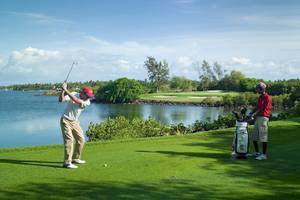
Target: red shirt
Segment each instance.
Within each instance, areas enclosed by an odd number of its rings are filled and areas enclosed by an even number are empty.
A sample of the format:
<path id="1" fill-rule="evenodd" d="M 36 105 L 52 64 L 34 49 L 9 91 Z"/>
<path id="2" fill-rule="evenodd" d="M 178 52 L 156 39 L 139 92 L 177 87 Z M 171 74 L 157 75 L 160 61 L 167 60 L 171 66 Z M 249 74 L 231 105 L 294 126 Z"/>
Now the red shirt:
<path id="1" fill-rule="evenodd" d="M 272 97 L 266 93 L 262 94 L 261 94 L 258 99 L 257 105 L 257 109 L 261 111 L 257 114 L 260 116 L 267 117 L 269 118 L 271 116 L 272 102 Z"/>

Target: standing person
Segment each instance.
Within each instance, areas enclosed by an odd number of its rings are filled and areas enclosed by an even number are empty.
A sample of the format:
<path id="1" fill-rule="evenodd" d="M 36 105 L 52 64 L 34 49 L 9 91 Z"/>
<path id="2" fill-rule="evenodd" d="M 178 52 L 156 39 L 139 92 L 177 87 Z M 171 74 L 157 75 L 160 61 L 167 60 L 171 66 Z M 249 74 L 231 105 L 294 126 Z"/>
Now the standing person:
<path id="1" fill-rule="evenodd" d="M 254 131 L 253 134 L 253 144 L 254 144 L 256 160 L 266 160 L 267 158 L 267 153 L 266 155 L 267 150 L 268 134 L 268 125 L 269 119 L 271 115 L 272 103 L 272 98 L 266 91 L 266 84 L 262 82 L 261 82 L 255 86 L 260 95 L 258 99 L 257 105 L 255 109 L 251 112 L 250 111 L 250 115 L 255 117 Z M 262 154 L 259 153 L 258 141 L 262 143 L 263 149 Z"/>
<path id="2" fill-rule="evenodd" d="M 67 84 L 65 81 L 62 86 L 62 91 L 59 97 L 59 102 L 67 101 L 68 103 L 66 108 L 61 118 L 60 123 L 61 128 L 64 142 L 64 162 L 63 166 L 70 169 L 75 169 L 79 167 L 71 163 L 83 164 L 87 162 L 80 159 L 80 158 L 85 141 L 82 129 L 78 120 L 81 113 L 86 107 L 90 105 L 90 98 L 94 96 L 92 89 L 88 87 L 84 87 L 80 93 L 81 94 L 70 92 L 67 88 Z M 73 142 L 75 142 L 75 148 L 73 143 Z"/>

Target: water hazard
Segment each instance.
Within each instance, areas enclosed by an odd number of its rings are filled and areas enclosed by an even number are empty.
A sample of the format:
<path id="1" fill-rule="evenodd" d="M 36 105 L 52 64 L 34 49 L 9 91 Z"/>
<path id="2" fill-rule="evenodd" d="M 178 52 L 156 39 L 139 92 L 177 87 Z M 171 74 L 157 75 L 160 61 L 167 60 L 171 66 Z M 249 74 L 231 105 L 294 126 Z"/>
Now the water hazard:
<path id="1" fill-rule="evenodd" d="M 41 91 L 0 91 L 0 147 L 9 147 L 26 146 L 52 144 L 62 144 L 62 138 L 59 125 L 60 117 L 65 107 L 64 103 L 59 103 L 56 97 L 50 96 L 41 96 Z M 82 113 L 80 118 L 82 129 L 86 131 L 90 122 L 100 122 L 109 117 L 113 117 L 122 115 L 130 118 L 139 117 L 145 119 L 149 117 L 155 118 L 165 124 L 178 123 L 190 124 L 197 120 L 215 119 L 220 115 L 225 114 L 224 108 L 206 107 L 182 105 L 144 105 L 97 104 L 93 104 Z"/>

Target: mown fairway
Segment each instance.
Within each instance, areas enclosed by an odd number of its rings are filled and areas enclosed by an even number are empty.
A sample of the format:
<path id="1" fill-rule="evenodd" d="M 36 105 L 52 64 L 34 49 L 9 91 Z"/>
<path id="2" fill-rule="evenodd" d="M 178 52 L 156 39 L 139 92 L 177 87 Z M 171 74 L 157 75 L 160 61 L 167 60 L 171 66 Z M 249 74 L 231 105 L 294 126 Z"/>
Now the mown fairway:
<path id="1" fill-rule="evenodd" d="M 164 199 L 225 199 L 229 200 L 236 199 L 285 199 L 300 199 L 300 147 L 299 143 L 300 139 L 299 129 L 300 125 L 300 119 L 272 122 L 270 132 L 269 159 L 265 161 L 256 161 L 252 158 L 238 161 L 230 159 L 230 149 L 233 129 L 222 130 L 192 135 L 121 141 L 91 143 L 87 145 L 83 157 L 89 163 L 76 170 L 68 170 L 60 167 L 63 154 L 63 149 L 61 145 L 46 147 L 40 147 L 17 149 L 0 149 L 0 199 L 134 199 L 141 200 Z M 107 168 L 103 165 L 107 163 Z"/>
<path id="2" fill-rule="evenodd" d="M 239 94 L 240 93 L 234 92 L 228 92 L 217 90 L 211 90 L 213 91 L 197 92 L 172 92 L 164 93 L 166 92 L 156 93 L 144 94 L 140 96 L 141 101 L 142 100 L 151 101 L 159 101 L 178 102 L 184 102 L 199 103 L 203 101 L 204 99 L 209 98 L 213 101 L 217 101 L 223 99 L 220 97 L 227 95 L 235 96 Z"/>

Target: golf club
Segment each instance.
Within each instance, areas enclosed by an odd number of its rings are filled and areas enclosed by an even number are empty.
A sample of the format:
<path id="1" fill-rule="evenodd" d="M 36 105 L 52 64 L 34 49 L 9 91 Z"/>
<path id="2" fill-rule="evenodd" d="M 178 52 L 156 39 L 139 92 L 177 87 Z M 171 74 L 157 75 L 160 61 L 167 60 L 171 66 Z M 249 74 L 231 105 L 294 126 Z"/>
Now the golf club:
<path id="1" fill-rule="evenodd" d="M 79 63 L 77 61 L 73 61 L 73 62 L 70 69 L 64 82 L 68 82 L 67 81 L 72 70 L 75 64 L 76 65 Z"/>

